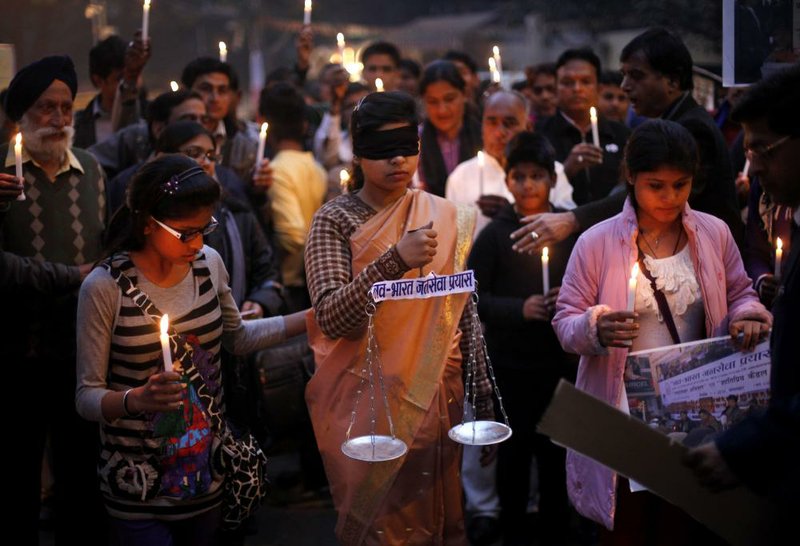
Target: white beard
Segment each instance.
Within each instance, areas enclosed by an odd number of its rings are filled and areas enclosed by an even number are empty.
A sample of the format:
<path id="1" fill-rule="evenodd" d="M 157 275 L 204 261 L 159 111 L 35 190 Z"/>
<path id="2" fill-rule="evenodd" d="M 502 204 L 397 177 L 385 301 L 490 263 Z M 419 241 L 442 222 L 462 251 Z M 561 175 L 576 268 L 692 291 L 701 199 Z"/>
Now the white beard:
<path id="1" fill-rule="evenodd" d="M 50 127 L 41 127 L 37 129 L 25 113 L 19 123 L 25 148 L 31 157 L 40 163 L 56 162 L 61 165 L 65 162 L 67 152 L 72 146 L 75 132 L 73 126 L 66 126 L 61 129 Z M 53 135 L 64 135 L 58 140 L 44 139 Z"/>

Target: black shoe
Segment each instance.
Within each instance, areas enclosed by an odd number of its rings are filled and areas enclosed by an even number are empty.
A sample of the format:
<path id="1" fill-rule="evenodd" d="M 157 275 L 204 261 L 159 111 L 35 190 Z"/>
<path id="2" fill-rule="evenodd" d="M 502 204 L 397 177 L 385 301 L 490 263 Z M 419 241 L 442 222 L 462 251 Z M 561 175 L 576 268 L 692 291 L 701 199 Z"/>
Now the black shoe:
<path id="1" fill-rule="evenodd" d="M 469 524 L 467 533 L 469 541 L 472 546 L 488 546 L 493 544 L 499 540 L 500 536 L 500 526 L 497 518 L 485 516 L 476 516 L 471 519 Z"/>

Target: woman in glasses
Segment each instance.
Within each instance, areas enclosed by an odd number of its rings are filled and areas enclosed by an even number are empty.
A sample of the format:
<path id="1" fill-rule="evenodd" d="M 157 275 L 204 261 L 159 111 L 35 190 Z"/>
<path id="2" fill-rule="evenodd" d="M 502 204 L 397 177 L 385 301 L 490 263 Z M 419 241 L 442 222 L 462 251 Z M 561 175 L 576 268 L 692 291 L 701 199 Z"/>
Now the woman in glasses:
<path id="1" fill-rule="evenodd" d="M 125 204 L 110 222 L 106 259 L 90 273 L 81 288 L 78 309 L 78 382 L 75 404 L 82 417 L 101 423 L 100 485 L 111 519 L 112 544 L 193 545 L 213 544 L 220 521 L 224 476 L 218 468 L 219 422 L 224 416 L 224 402 L 220 379 L 220 350 L 222 346 L 236 354 L 245 354 L 271 345 L 305 330 L 303 313 L 243 322 L 228 284 L 228 274 L 218 253 L 204 244 L 204 238 L 217 226 L 212 214 L 220 195 L 220 185 L 187 156 L 174 154 L 161 156 L 143 166 L 129 185 Z M 156 318 L 168 313 L 171 338 L 167 352 L 174 359 L 175 371 L 166 371 Z M 177 359 L 184 351 L 189 358 Z M 152 303 L 146 306 L 142 294 Z"/>

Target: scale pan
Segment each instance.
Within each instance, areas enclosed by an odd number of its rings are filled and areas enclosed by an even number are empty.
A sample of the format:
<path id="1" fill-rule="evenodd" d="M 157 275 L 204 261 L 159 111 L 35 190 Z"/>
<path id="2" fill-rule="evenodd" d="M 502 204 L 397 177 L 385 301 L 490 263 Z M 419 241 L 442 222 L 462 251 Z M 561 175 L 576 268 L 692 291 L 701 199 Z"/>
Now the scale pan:
<path id="1" fill-rule="evenodd" d="M 406 453 L 408 449 L 406 444 L 402 440 L 385 435 L 366 435 L 353 438 L 343 443 L 341 447 L 342 452 L 347 456 L 353 459 L 369 462 L 377 462 L 393 460 L 400 457 Z"/>
<path id="2" fill-rule="evenodd" d="M 453 441 L 466 445 L 487 445 L 496 444 L 504 441 L 512 435 L 512 429 L 508 426 L 500 422 L 484 420 L 479 420 L 462 423 L 451 428 L 448 434 Z"/>

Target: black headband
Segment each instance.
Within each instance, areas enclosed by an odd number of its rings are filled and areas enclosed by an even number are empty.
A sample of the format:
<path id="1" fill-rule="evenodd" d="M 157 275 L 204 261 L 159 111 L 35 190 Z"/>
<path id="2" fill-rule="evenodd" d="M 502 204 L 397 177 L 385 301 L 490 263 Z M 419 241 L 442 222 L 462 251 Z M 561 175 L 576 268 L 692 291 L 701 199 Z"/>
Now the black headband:
<path id="1" fill-rule="evenodd" d="M 205 172 L 199 165 L 188 169 L 178 174 L 171 176 L 168 180 L 161 184 L 161 190 L 163 194 L 174 195 L 180 190 L 180 183 L 198 174 L 205 174 Z"/>
<path id="2" fill-rule="evenodd" d="M 417 126 L 405 126 L 396 129 L 371 131 L 361 134 L 353 145 L 353 152 L 356 157 L 373 160 L 386 159 L 401 156 L 415 156 L 419 154 L 419 138 Z"/>

